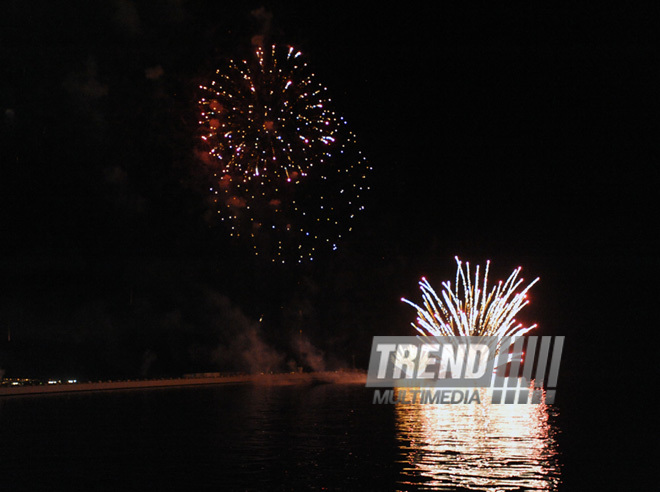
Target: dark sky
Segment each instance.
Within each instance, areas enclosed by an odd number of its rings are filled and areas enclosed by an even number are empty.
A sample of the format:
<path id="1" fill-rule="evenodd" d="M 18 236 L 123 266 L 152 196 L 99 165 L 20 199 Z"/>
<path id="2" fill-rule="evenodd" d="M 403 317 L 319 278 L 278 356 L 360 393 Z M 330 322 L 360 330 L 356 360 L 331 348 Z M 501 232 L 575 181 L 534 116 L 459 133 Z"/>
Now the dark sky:
<path id="1" fill-rule="evenodd" d="M 589 336 L 631 330 L 647 322 L 654 291 L 644 283 L 658 274 L 657 203 L 658 178 L 656 137 L 650 129 L 658 114 L 656 25 L 651 12 L 603 7 L 593 9 L 498 5 L 490 6 L 403 3 L 387 7 L 349 2 L 336 4 L 178 1 L 3 2 L 0 11 L 0 149 L 2 212 L 0 227 L 0 366 L 10 374 L 160 374 L 234 367 L 252 369 L 241 354 L 262 350 L 267 361 L 300 359 L 304 340 L 308 366 L 322 352 L 328 365 L 365 363 L 372 335 L 407 334 L 414 314 L 399 298 L 418 298 L 417 280 L 424 274 L 436 285 L 454 276 L 454 255 L 477 264 L 492 259 L 492 277 L 503 278 L 519 264 L 529 278 L 541 277 L 523 321 L 538 323 L 542 334 L 575 334 L 578 346 Z M 304 266 L 273 267 L 258 261 L 209 219 L 200 164 L 195 157 L 198 87 L 224 58 L 245 51 L 263 26 L 250 12 L 263 6 L 272 16 L 268 31 L 271 40 L 298 45 L 333 96 L 336 110 L 347 118 L 374 170 L 365 213 L 339 251 Z"/>

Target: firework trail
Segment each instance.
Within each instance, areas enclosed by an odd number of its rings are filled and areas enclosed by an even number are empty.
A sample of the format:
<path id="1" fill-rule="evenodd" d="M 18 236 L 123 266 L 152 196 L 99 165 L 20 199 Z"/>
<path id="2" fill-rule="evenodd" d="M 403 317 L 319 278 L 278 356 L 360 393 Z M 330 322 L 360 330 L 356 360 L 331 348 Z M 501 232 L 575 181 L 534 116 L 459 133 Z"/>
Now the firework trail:
<path id="1" fill-rule="evenodd" d="M 332 111 L 326 88 L 319 84 L 303 59 L 301 52 L 292 47 L 272 45 L 269 50 L 257 45 L 250 59 L 238 62 L 230 60 L 226 68 L 217 70 L 211 84 L 199 86 L 204 95 L 200 100 L 200 136 L 205 148 L 205 161 L 212 175 L 211 194 L 221 220 L 228 222 L 232 236 L 248 238 L 256 254 L 268 255 L 275 261 L 313 259 L 314 254 L 324 248 L 336 249 L 341 236 L 352 229 L 347 225 L 363 207 L 360 203 L 360 193 L 368 188 L 363 183 L 370 168 L 355 144 L 355 138 L 346 127 L 346 122 Z"/>
<path id="2" fill-rule="evenodd" d="M 421 334 L 427 336 L 469 336 L 510 337 L 523 335 L 536 327 L 536 325 L 525 327 L 515 319 L 516 314 L 529 303 L 527 296 L 528 291 L 540 279 L 537 278 L 525 287 L 522 286 L 524 279 L 519 277 L 521 267 L 516 268 L 505 282 L 501 280 L 488 291 L 488 274 L 490 261 L 487 261 L 483 279 L 480 276 L 480 265 L 476 266 L 473 281 L 470 276 L 470 264 L 466 261 L 464 269 L 461 261 L 456 256 L 457 268 L 456 278 L 453 290 L 450 281 L 444 282 L 440 297 L 424 277 L 419 283 L 423 299 L 423 306 L 418 305 L 404 298 L 400 299 L 417 310 L 417 321 L 411 325 Z"/>

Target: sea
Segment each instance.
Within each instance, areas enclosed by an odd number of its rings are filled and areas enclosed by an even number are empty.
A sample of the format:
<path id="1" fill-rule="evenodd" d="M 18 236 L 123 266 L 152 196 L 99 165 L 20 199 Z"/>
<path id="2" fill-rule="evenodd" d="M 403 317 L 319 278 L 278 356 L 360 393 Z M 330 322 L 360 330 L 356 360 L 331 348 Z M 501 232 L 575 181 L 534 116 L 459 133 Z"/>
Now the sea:
<path id="1" fill-rule="evenodd" d="M 590 420 L 582 404 L 579 411 L 565 398 L 554 405 L 430 404 L 373 404 L 374 391 L 361 384 L 324 384 L 264 385 L 247 384 L 10 397 L 0 398 L 0 491 L 55 491 L 179 490 L 183 491 L 266 490 L 490 490 L 634 490 L 617 487 L 621 469 L 607 448 L 621 445 L 613 425 L 594 438 L 591 431 L 601 429 L 597 414 Z"/>

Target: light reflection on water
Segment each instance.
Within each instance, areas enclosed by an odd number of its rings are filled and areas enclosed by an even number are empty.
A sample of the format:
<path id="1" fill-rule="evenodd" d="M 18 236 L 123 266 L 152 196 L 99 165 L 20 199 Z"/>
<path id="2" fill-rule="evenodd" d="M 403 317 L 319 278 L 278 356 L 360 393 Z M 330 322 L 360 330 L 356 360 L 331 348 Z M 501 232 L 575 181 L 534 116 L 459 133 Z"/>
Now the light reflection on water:
<path id="1" fill-rule="evenodd" d="M 482 398 L 482 404 L 395 404 L 397 439 L 402 459 L 403 469 L 399 484 L 403 487 L 422 487 L 429 490 L 453 489 L 460 488 L 474 490 L 556 490 L 560 484 L 560 473 L 556 438 L 558 431 L 555 423 L 558 412 L 555 408 L 542 404 L 492 404 Z"/>

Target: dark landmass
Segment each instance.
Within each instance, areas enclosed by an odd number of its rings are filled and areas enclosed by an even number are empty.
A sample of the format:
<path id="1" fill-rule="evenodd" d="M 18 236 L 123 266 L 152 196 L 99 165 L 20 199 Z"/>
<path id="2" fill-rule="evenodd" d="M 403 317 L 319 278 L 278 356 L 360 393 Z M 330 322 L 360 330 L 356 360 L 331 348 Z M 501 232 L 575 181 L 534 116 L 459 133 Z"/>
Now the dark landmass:
<path id="1" fill-rule="evenodd" d="M 324 372 L 264 374 L 241 374 L 213 376 L 188 377 L 165 379 L 143 380 L 108 381 L 73 383 L 58 382 L 41 384 L 23 384 L 0 386 L 0 396 L 40 395 L 79 392 L 144 389 L 165 388 L 188 386 L 235 384 L 277 385 L 333 383 L 344 384 L 364 384 L 366 380 L 366 373 L 357 371 L 345 372 L 339 371 L 333 372 L 328 371 Z"/>

